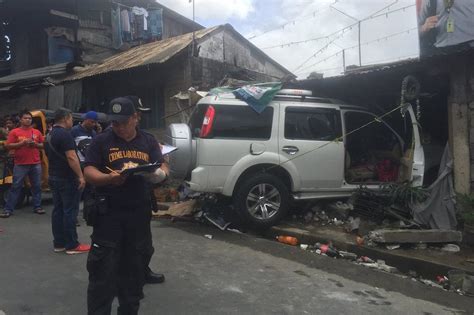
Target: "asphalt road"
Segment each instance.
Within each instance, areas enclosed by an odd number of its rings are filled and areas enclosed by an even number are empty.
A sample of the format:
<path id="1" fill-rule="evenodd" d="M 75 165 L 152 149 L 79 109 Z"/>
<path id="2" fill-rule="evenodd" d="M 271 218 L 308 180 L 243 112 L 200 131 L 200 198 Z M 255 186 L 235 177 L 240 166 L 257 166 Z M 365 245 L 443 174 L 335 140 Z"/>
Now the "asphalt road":
<path id="1" fill-rule="evenodd" d="M 165 273 L 167 281 L 163 284 L 145 286 L 146 297 L 141 306 L 141 314 L 404 314 L 441 314 L 474 313 L 474 299 L 425 286 L 409 279 L 368 269 L 351 263 L 309 253 L 296 248 L 253 236 L 219 231 L 214 228 L 191 223 L 171 223 L 167 221 L 153 221 L 152 226 L 156 252 L 152 261 L 152 269 Z M 41 216 L 31 213 L 25 207 L 9 219 L 0 220 L 0 314 L 86 314 L 86 300 L 87 274 L 85 268 L 86 254 L 71 256 L 53 253 L 50 226 L 50 207 L 45 206 L 48 214 Z M 78 229 L 81 241 L 88 241 L 91 229 L 83 224 Z M 203 234 L 213 234 L 213 239 L 204 238 Z"/>

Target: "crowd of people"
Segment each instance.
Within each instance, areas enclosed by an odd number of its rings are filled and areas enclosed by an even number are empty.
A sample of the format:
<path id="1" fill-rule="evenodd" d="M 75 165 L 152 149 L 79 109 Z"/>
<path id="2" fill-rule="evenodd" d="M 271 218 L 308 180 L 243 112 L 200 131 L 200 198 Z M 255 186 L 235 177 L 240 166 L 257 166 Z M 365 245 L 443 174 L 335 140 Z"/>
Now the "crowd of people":
<path id="1" fill-rule="evenodd" d="M 51 219 L 54 252 L 70 254 L 89 253 L 87 264 L 89 279 L 87 299 L 89 314 L 110 314 L 113 298 L 118 297 L 120 314 L 137 314 L 145 283 L 162 283 L 165 276 L 154 272 L 148 267 L 154 252 L 150 226 L 154 186 L 168 178 L 168 167 L 162 156 L 159 143 L 153 136 L 139 129 L 140 114 L 149 110 L 143 107 L 140 98 L 133 96 L 127 96 L 111 100 L 107 113 L 109 125 L 103 132 L 99 129 L 98 114 L 92 110 L 82 115 L 82 123 L 73 126 L 73 116 L 69 110 L 62 108 L 55 111 L 54 120 L 44 135 L 32 125 L 33 115 L 26 110 L 20 113 L 18 123 L 13 119 L 4 121 L 5 148 L 14 155 L 13 180 L 1 218 L 8 218 L 13 215 L 19 192 L 22 188 L 25 177 L 30 179 L 33 209 L 35 214 L 45 214 L 41 204 L 41 164 L 40 155 L 44 148 L 49 162 L 48 182 L 53 198 L 53 207 Z M 79 242 L 76 225 L 80 201 L 83 195 L 86 221 L 93 229 L 91 245 Z M 123 170 L 140 166 L 152 166 L 148 172 L 135 175 L 124 175 Z"/>

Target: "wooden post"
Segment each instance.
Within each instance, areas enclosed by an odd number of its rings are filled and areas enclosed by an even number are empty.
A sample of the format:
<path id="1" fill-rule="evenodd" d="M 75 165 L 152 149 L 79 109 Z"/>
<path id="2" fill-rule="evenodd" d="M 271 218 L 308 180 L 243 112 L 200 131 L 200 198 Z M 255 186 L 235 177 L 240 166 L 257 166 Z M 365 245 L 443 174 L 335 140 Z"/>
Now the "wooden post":
<path id="1" fill-rule="evenodd" d="M 454 181 L 455 191 L 459 193 L 470 193 L 470 163 L 469 140 L 469 111 L 467 99 L 467 76 L 468 72 L 466 68 L 468 61 L 466 58 L 449 59 L 452 64 L 450 68 L 450 93 L 448 102 L 450 138 L 452 151 L 454 160 Z"/>

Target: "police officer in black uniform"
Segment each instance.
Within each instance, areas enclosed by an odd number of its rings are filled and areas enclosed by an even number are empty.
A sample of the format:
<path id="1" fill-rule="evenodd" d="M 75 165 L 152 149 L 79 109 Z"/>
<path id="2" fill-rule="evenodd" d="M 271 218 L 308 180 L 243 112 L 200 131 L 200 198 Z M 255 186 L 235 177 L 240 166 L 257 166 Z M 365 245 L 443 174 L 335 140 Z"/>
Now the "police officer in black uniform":
<path id="1" fill-rule="evenodd" d="M 126 98 L 118 98 L 111 101 L 108 111 L 108 118 L 113 124 L 109 130 L 95 137 L 86 154 L 84 174 L 87 182 L 95 187 L 93 209 L 87 211 L 93 226 L 92 243 L 87 262 L 87 268 L 89 272 L 88 301 L 88 314 L 110 314 L 112 301 L 116 295 L 119 301 L 118 314 L 137 314 L 143 287 L 149 235 L 149 228 L 151 216 L 150 207 L 150 189 L 148 179 L 155 183 L 166 179 L 166 170 L 160 168 L 147 176 L 147 180 L 143 176 L 135 175 L 126 176 L 119 173 L 123 170 L 145 164 L 163 161 L 159 145 L 153 136 L 137 129 L 138 116 L 132 100 Z"/>
<path id="2" fill-rule="evenodd" d="M 148 240 L 145 253 L 145 284 L 156 284 L 161 283 L 165 281 L 165 276 L 161 273 L 157 273 L 152 271 L 149 265 L 150 262 L 155 250 L 153 246 L 151 229 L 149 225 L 148 232 Z M 151 109 L 143 106 L 141 99 L 137 96 L 133 95 L 125 96 L 133 102 L 138 115 L 138 121 L 140 122 L 141 117 L 142 113 L 150 113 Z M 150 191 L 153 204 L 150 210 L 154 210 L 153 205 L 156 205 L 156 198 L 154 198 L 153 189 Z M 168 173 L 168 169 L 164 168 L 167 173 Z"/>

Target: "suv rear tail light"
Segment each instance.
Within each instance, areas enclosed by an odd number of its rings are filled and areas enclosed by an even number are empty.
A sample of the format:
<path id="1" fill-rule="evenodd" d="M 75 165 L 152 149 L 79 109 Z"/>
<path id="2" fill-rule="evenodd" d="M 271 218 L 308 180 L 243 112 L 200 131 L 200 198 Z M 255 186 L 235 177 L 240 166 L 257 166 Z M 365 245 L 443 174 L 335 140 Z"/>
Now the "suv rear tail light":
<path id="1" fill-rule="evenodd" d="M 215 109 L 213 106 L 209 106 L 204 117 L 201 129 L 200 136 L 200 137 L 205 138 L 209 136 L 212 130 L 213 123 L 215 115 Z"/>

